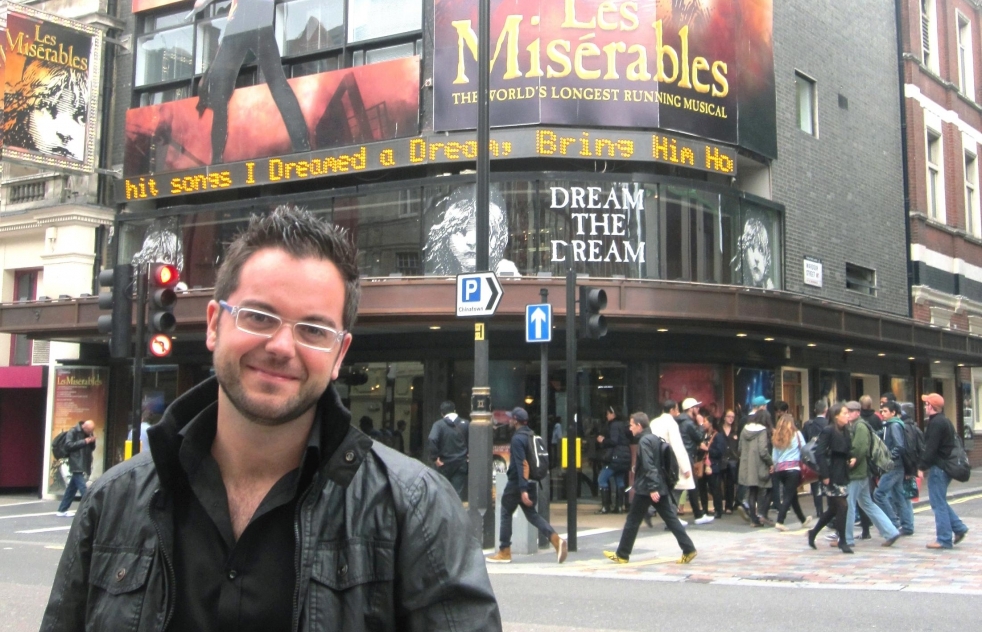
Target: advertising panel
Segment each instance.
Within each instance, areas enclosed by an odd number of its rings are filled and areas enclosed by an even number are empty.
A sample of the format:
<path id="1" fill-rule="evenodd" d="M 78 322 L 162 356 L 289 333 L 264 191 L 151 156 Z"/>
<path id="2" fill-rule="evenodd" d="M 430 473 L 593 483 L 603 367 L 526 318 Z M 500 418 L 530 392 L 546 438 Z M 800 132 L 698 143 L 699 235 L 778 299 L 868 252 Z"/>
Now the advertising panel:
<path id="1" fill-rule="evenodd" d="M 771 0 L 651 0 L 616 2 L 605 0 L 491 0 L 491 125 L 496 126 L 537 124 L 665 129 L 747 147 L 768 156 L 776 158 L 776 133 Z M 434 130 L 445 131 L 475 128 L 477 118 L 477 0 L 434 0 Z"/>
<path id="2" fill-rule="evenodd" d="M 91 479 L 97 478 L 103 471 L 105 443 L 105 430 L 108 401 L 108 369 L 103 367 L 62 367 L 55 370 L 55 386 L 51 433 L 48 443 L 61 432 L 75 426 L 81 421 L 92 420 L 95 425 L 96 446 L 93 456 Z M 67 479 L 63 468 L 52 458 L 54 463 L 49 474 L 48 489 L 49 493 L 59 493 L 65 490 Z"/>
<path id="3" fill-rule="evenodd" d="M 94 170 L 103 34 L 93 27 L 38 11 L 26 6 L 10 4 L 6 6 L 6 27 L 0 48 L 4 69 L 3 157 L 7 160 L 83 172 Z"/>
<path id="4" fill-rule="evenodd" d="M 282 86 L 273 82 L 231 90 L 227 77 L 233 82 L 239 71 L 238 60 L 223 66 L 221 47 L 215 61 L 203 78 L 199 97 L 128 110 L 126 120 L 125 175 L 165 173 L 281 155 L 288 155 L 411 136 L 418 134 L 419 92 L 419 56 L 283 80 Z M 216 177 L 214 188 L 228 188 L 233 183 L 230 179 Z M 234 45 L 227 31 L 221 46 Z"/>

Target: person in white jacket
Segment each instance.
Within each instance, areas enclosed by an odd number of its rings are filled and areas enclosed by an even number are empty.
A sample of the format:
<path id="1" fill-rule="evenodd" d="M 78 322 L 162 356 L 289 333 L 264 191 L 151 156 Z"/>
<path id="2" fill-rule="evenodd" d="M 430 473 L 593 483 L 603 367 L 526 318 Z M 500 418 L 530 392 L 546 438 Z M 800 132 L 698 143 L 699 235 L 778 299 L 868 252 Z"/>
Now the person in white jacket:
<path id="1" fill-rule="evenodd" d="M 692 473 L 691 463 L 686 450 L 683 444 L 678 424 L 674 418 L 679 414 L 678 404 L 674 400 L 668 399 L 662 403 L 662 414 L 652 419 L 649 425 L 651 432 L 666 441 L 672 449 L 678 462 L 679 470 L 679 480 L 675 487 L 675 499 L 677 504 L 682 491 L 694 490 L 696 486 Z M 687 525 L 686 521 L 682 521 L 683 525 Z"/>

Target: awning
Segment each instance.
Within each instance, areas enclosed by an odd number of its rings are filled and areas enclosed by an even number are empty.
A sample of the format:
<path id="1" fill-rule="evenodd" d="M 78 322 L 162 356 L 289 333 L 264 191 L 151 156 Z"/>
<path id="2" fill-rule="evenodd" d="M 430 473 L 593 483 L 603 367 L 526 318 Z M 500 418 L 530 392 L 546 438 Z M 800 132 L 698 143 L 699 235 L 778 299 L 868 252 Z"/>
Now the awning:
<path id="1" fill-rule="evenodd" d="M 0 367 L 0 388 L 5 389 L 40 388 L 43 386 L 45 366 L 10 366 L 8 367 Z"/>

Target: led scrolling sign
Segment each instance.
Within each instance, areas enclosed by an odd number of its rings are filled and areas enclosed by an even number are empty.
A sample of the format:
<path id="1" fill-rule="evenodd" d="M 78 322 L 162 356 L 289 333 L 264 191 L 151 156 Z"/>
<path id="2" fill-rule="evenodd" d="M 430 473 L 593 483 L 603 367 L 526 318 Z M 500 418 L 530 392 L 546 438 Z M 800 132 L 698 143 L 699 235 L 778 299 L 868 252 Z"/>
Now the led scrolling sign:
<path id="1" fill-rule="evenodd" d="M 429 164 L 465 163 L 476 159 L 476 142 L 473 132 L 435 136 L 405 138 L 305 153 L 275 156 L 163 174 L 128 177 L 117 192 L 118 201 L 133 201 L 165 198 L 211 191 L 323 178 L 362 172 L 371 172 Z M 661 133 L 570 129 L 525 128 L 493 131 L 489 149 L 493 159 L 562 158 L 655 162 L 732 176 L 736 174 L 736 150 L 730 147 Z"/>

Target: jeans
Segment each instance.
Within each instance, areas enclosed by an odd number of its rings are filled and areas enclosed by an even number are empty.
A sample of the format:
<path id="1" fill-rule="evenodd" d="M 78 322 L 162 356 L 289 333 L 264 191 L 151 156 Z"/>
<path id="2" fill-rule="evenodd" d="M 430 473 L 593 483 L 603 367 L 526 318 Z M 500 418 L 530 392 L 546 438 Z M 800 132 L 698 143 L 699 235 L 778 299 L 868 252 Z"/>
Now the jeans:
<path id="1" fill-rule="evenodd" d="M 953 534 L 958 535 L 965 534 L 969 530 L 951 508 L 946 499 L 948 487 L 952 478 L 938 466 L 932 466 L 928 473 L 928 488 L 930 505 L 935 517 L 937 542 L 945 548 L 953 548 Z"/>
<path id="2" fill-rule="evenodd" d="M 468 477 L 468 463 L 465 457 L 454 461 L 445 462 L 442 467 L 437 468 L 437 471 L 450 481 L 461 501 L 466 500 Z"/>
<path id="3" fill-rule="evenodd" d="M 778 510 L 777 523 L 783 524 L 789 508 L 793 509 L 800 522 L 804 523 L 806 518 L 800 506 L 798 499 L 797 489 L 800 479 L 800 470 L 791 469 L 789 470 L 778 471 L 774 473 L 774 481 L 775 487 L 780 488 L 783 493 Z"/>
<path id="4" fill-rule="evenodd" d="M 714 473 L 703 476 L 697 483 L 697 489 L 704 512 L 708 515 L 708 508 L 709 510 L 708 497 L 711 493 L 713 497 L 714 516 L 718 518 L 722 516 L 723 512 L 723 504 L 720 489 L 720 482 L 721 474 Z"/>
<path id="5" fill-rule="evenodd" d="M 67 484 L 64 496 L 57 510 L 59 512 L 66 512 L 70 507 L 75 498 L 76 490 L 83 499 L 86 492 L 86 482 L 84 473 L 80 472 L 73 472 Z"/>
<path id="6" fill-rule="evenodd" d="M 903 487 L 905 477 L 902 464 L 896 463 L 894 469 L 886 473 L 880 478 L 878 486 L 873 495 L 874 502 L 880 507 L 894 525 L 899 527 L 905 533 L 911 534 L 914 530 L 912 502 L 904 496 Z"/>
<path id="7" fill-rule="evenodd" d="M 870 490 L 870 482 L 868 478 L 857 480 L 850 480 L 848 487 L 848 507 L 847 522 L 845 531 L 846 543 L 851 546 L 854 544 L 854 531 L 853 527 L 855 520 L 857 508 L 857 504 L 866 514 L 876 527 L 882 537 L 889 539 L 899 535 L 899 531 L 885 514 L 873 501 Z"/>
<path id="8" fill-rule="evenodd" d="M 615 488 L 610 486 L 610 481 L 612 477 L 616 485 L 616 489 L 624 489 L 626 486 L 625 477 L 624 473 L 616 472 L 608 465 L 603 468 L 599 475 L 597 483 L 599 488 L 607 488 L 609 487 L 612 493 L 616 491 Z"/>
<path id="9" fill-rule="evenodd" d="M 648 513 L 649 508 L 653 507 L 675 537 L 684 555 L 696 550 L 680 521 L 671 494 L 661 495 L 658 502 L 654 503 L 649 494 L 635 493 L 630 507 L 617 551 L 618 556 L 628 560 L 634 545 L 641 522 Z"/>
<path id="10" fill-rule="evenodd" d="M 529 523 L 538 528 L 539 532 L 547 537 L 557 532 L 537 511 L 537 483 L 530 482 L 527 491 L 533 506 L 526 506 L 521 501 L 521 494 L 516 482 L 514 486 L 507 485 L 502 495 L 501 504 L 500 543 L 501 548 L 510 547 L 512 532 L 512 516 L 516 509 L 520 507 Z"/>

